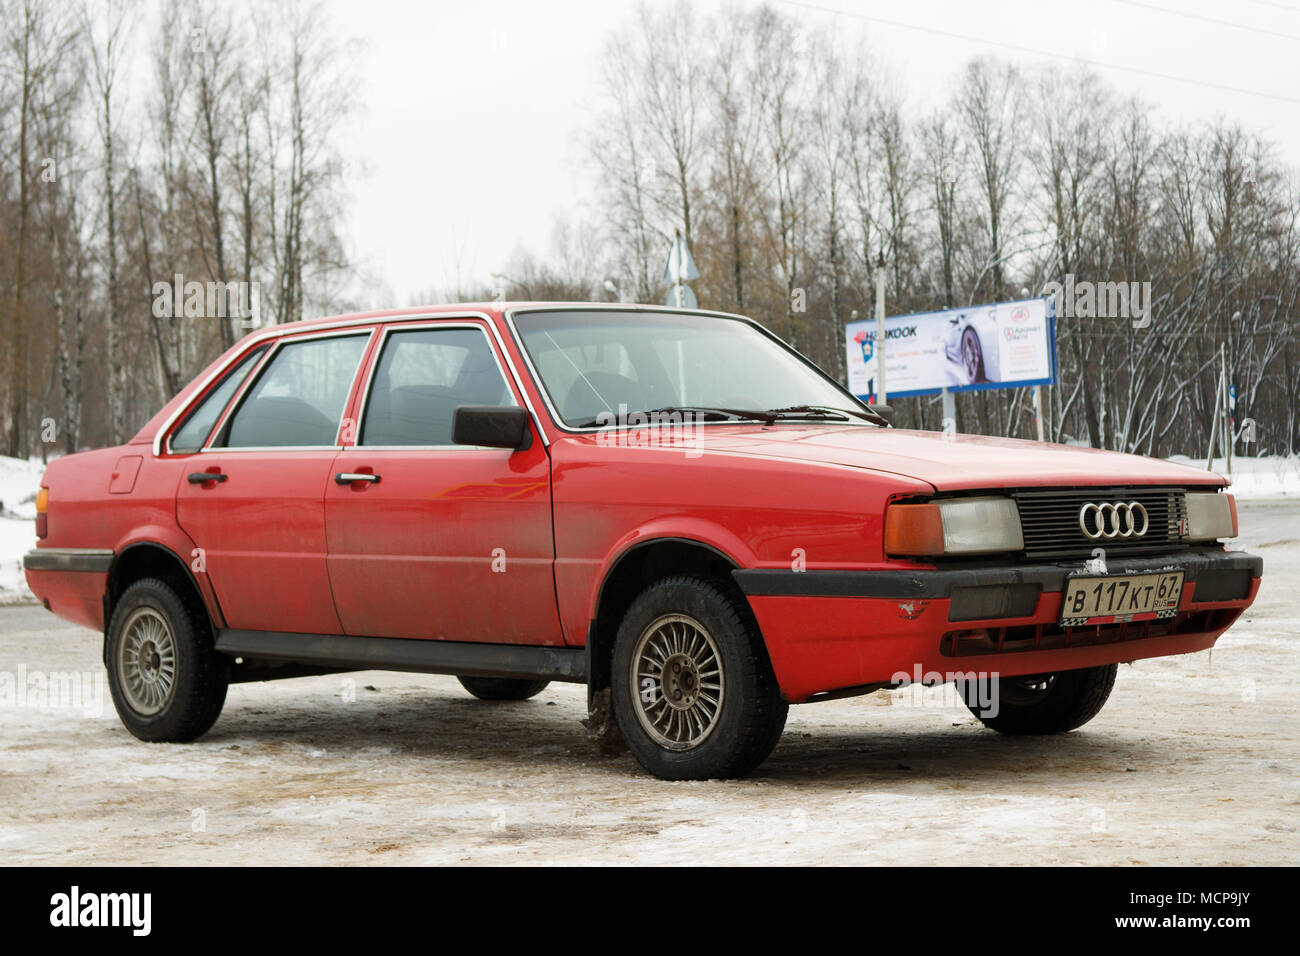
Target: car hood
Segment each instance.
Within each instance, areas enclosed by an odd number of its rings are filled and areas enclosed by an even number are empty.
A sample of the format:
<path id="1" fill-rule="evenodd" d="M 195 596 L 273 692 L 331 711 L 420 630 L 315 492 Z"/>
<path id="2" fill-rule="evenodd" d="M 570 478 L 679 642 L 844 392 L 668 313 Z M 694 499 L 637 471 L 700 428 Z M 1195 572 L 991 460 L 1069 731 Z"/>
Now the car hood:
<path id="1" fill-rule="evenodd" d="M 939 491 L 1055 485 L 1225 485 L 1224 479 L 1213 473 L 1163 460 L 1088 448 L 1004 438 L 858 426 L 804 426 L 781 424 L 769 427 L 731 426 L 702 427 L 693 440 L 699 450 L 834 464 L 906 476 L 927 482 Z"/>

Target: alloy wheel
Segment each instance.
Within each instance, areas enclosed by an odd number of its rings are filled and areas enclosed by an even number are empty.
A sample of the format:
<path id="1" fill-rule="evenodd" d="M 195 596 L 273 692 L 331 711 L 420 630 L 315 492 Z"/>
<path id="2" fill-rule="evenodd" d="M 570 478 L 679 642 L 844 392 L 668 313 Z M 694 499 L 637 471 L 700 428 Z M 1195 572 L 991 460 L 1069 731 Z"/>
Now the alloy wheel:
<path id="1" fill-rule="evenodd" d="M 172 695 L 176 679 L 176 644 L 169 624 L 160 612 L 151 607 L 140 607 L 133 612 L 123 626 L 123 636 L 118 645 L 117 663 L 123 691 L 131 708 L 143 716 L 155 715 L 163 710 Z"/>
<path id="2" fill-rule="evenodd" d="M 700 745 L 715 728 L 722 708 L 725 686 L 719 650 L 713 638 L 699 621 L 683 613 L 660 616 L 644 629 L 633 650 L 631 679 L 636 693 L 636 714 L 643 728 L 662 748 L 678 751 L 690 750 Z"/>

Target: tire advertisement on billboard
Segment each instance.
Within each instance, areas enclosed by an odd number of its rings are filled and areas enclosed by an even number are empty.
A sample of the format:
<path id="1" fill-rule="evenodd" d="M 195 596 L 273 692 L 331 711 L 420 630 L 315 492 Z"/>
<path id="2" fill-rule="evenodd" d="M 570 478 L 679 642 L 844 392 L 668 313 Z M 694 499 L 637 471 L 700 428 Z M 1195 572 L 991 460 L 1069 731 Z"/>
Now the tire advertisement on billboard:
<path id="1" fill-rule="evenodd" d="M 946 388 L 954 391 L 1053 384 L 1055 377 L 1054 315 L 1050 297 L 885 317 L 886 386 L 888 398 L 934 393 Z M 877 322 L 873 319 L 849 323 L 845 328 L 849 390 L 864 400 L 874 401 L 877 388 Z"/>

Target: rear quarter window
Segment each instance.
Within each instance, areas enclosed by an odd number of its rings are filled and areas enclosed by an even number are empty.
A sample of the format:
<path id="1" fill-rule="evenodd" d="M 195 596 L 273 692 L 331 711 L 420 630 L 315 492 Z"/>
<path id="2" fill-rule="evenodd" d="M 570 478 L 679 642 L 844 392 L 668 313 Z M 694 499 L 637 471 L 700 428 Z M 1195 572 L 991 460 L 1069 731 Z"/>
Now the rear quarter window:
<path id="1" fill-rule="evenodd" d="M 171 435 L 168 445 L 170 451 L 177 453 L 196 452 L 201 448 L 228 404 L 257 362 L 267 350 L 265 346 L 255 350 L 234 366 L 217 386 L 191 410 L 182 423 Z"/>

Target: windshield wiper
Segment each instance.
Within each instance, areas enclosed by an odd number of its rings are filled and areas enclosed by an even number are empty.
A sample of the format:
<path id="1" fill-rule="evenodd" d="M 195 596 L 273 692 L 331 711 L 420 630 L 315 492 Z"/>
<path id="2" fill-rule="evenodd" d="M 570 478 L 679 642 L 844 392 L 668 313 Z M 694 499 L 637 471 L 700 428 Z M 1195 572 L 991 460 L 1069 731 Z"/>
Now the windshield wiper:
<path id="1" fill-rule="evenodd" d="M 845 416 L 851 416 L 885 425 L 889 424 L 888 420 L 878 413 L 867 408 L 861 409 L 849 409 L 820 405 L 799 405 L 767 410 L 770 414 L 781 417 L 822 418 L 837 417 L 842 420 L 847 420 Z"/>
<path id="2" fill-rule="evenodd" d="M 599 416 L 576 423 L 571 423 L 571 427 L 580 428 L 596 427 L 602 425 L 622 426 L 627 424 L 629 419 L 635 416 L 646 419 L 647 425 L 653 416 L 672 415 L 676 414 L 696 416 L 704 420 L 745 420 L 760 421 L 766 424 L 773 424 L 779 417 L 775 412 L 703 406 L 666 406 L 645 411 L 632 412 L 611 422 L 604 416 Z M 685 422 L 674 422 L 670 421 L 663 424 L 684 424 Z"/>

